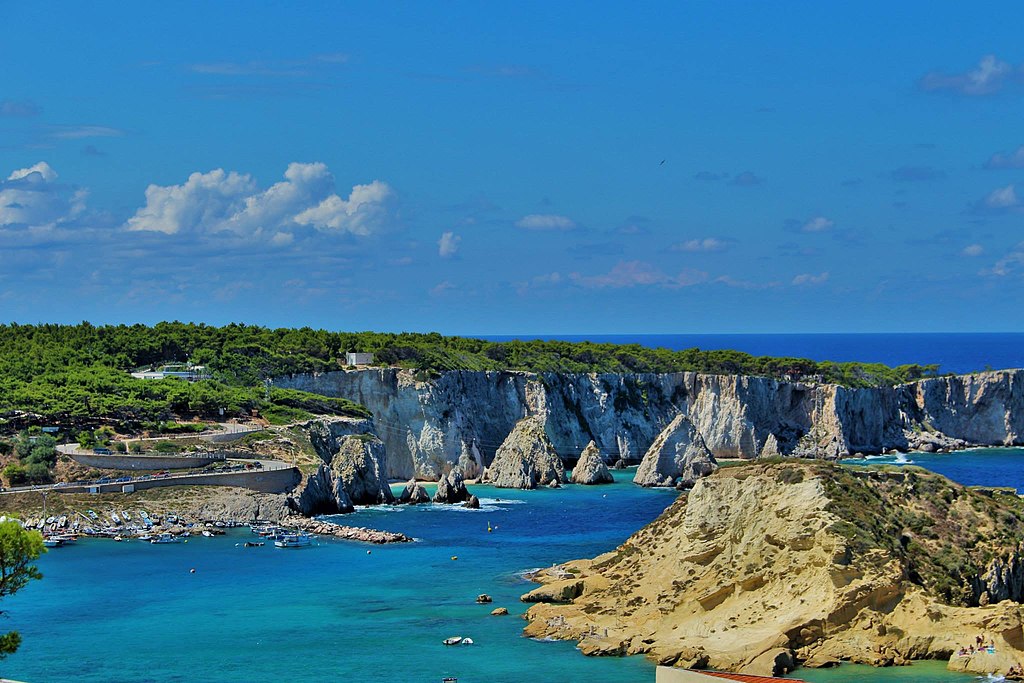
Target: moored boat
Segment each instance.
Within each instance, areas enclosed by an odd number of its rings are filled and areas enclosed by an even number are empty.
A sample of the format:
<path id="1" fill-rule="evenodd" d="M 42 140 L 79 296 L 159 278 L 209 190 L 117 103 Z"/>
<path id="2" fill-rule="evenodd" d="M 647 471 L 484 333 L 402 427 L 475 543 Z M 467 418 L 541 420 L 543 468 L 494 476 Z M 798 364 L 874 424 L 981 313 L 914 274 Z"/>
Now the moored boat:
<path id="1" fill-rule="evenodd" d="M 172 534 L 167 532 L 164 532 L 151 539 L 150 543 L 156 544 L 175 543 L 179 543 L 180 539 Z"/>
<path id="2" fill-rule="evenodd" d="M 460 636 L 453 636 L 448 638 L 444 639 L 443 644 L 447 646 L 462 644 L 463 638 Z"/>
<path id="3" fill-rule="evenodd" d="M 274 542 L 275 547 L 284 548 L 288 548 L 303 547 L 311 545 L 312 539 L 309 535 L 300 533 L 299 534 L 289 533 L 276 538 Z"/>

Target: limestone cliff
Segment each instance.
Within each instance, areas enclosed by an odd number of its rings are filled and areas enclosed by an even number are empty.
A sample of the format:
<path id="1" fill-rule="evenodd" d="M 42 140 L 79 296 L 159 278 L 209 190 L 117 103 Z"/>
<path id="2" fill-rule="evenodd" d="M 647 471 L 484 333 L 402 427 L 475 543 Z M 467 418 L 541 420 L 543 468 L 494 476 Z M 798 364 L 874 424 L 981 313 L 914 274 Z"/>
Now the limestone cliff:
<path id="1" fill-rule="evenodd" d="M 383 442 L 372 433 L 372 421 L 347 418 L 325 418 L 307 423 L 306 428 L 311 443 L 323 462 L 293 495 L 292 505 L 304 515 L 343 513 L 352 512 L 355 505 L 363 505 L 395 502 L 387 477 L 387 460 Z"/>
<path id="2" fill-rule="evenodd" d="M 699 481 L 656 520 L 609 554 L 543 571 L 539 578 L 546 584 L 522 599 L 541 603 L 528 610 L 527 636 L 578 640 L 584 654 L 645 653 L 662 663 L 771 674 L 798 663 L 819 667 L 840 660 L 884 665 L 924 658 L 950 658 L 950 668 L 1003 671 L 1024 660 L 1024 620 L 1020 544 L 1024 537 L 1024 504 L 1017 496 L 969 489 L 917 468 L 854 472 L 828 463 L 791 461 L 725 468 Z M 994 640 L 998 657 L 957 655 L 981 633 Z"/>
<path id="3" fill-rule="evenodd" d="M 558 485 L 566 481 L 565 471 L 561 459 L 545 433 L 545 425 L 538 417 L 529 417 L 518 421 L 510 434 L 498 449 L 492 463 L 483 474 L 483 481 L 490 483 L 499 488 L 533 489 L 543 485 Z"/>
<path id="4" fill-rule="evenodd" d="M 412 370 L 368 369 L 276 378 L 274 385 L 347 398 L 365 405 L 373 414 L 375 426 L 388 451 L 389 477 L 433 479 L 457 465 L 469 476 L 491 464 L 496 452 L 519 420 L 530 415 L 542 418 L 554 450 L 563 458 L 572 460 L 592 439 L 609 460 L 638 462 L 664 428 L 679 414 L 685 414 L 715 457 L 757 458 L 762 452 L 828 458 L 848 454 L 920 447 L 935 450 L 971 445 L 1010 445 L 1024 443 L 1024 369 L 935 378 L 893 387 L 854 389 L 827 384 L 739 376 L 686 373 L 656 374 L 576 374 L 450 371 L 422 382 Z"/>
<path id="5" fill-rule="evenodd" d="M 708 475 L 717 468 L 717 462 L 691 421 L 685 416 L 680 414 L 659 434 L 644 457 L 634 477 L 634 482 L 643 486 L 673 486 L 679 484 L 681 488 L 688 488 L 693 486 L 697 479 Z"/>
<path id="6" fill-rule="evenodd" d="M 613 483 L 614 479 L 603 459 L 594 441 L 591 441 L 583 451 L 572 470 L 570 482 L 580 484 L 589 485 Z"/>

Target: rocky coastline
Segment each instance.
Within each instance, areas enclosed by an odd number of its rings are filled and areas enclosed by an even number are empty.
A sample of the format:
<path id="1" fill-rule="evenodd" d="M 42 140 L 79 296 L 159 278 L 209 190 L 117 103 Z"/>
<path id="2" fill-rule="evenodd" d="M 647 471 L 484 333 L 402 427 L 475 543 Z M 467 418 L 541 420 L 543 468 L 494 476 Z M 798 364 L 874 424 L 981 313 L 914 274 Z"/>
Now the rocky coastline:
<path id="1" fill-rule="evenodd" d="M 1019 496 L 964 487 L 915 467 L 852 471 L 828 463 L 788 461 L 722 469 L 701 480 L 653 522 L 610 553 L 542 570 L 531 577 L 543 585 L 521 596 L 524 602 L 535 603 L 525 615 L 527 636 L 578 641 L 581 652 L 590 655 L 644 654 L 662 665 L 719 669 L 759 675 L 779 675 L 799 666 L 832 666 L 844 661 L 884 666 L 924 659 L 947 659 L 950 669 L 980 673 L 1005 672 L 1024 663 L 1024 563 L 1020 561 L 1024 530 L 1024 503 Z M 976 651 L 972 644 L 983 635 L 988 648 Z"/>
<path id="2" fill-rule="evenodd" d="M 638 465 L 667 427 L 682 414 L 713 458 L 753 458 L 776 455 L 832 459 L 854 455 L 920 450 L 928 452 L 949 451 L 975 446 L 1021 445 L 1024 441 L 1024 370 L 1008 370 L 932 378 L 893 387 L 853 388 L 808 381 L 787 381 L 761 377 L 683 373 L 657 374 L 593 374 L 448 371 L 423 382 L 414 371 L 391 368 L 304 374 L 275 378 L 275 385 L 357 401 L 370 410 L 377 435 L 388 454 L 386 474 L 390 479 L 435 481 L 456 466 L 469 478 L 493 465 L 499 450 L 525 417 L 538 421 L 553 451 L 569 466 L 592 440 L 608 464 L 620 461 Z M 670 472 L 655 471 L 662 481 Z"/>

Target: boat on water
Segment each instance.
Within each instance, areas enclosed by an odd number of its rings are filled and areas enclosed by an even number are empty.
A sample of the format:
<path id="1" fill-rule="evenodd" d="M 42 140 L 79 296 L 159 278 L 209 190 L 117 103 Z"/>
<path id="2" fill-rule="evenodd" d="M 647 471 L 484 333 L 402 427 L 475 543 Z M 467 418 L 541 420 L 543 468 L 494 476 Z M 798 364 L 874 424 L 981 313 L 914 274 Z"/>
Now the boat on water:
<path id="1" fill-rule="evenodd" d="M 212 537 L 215 535 L 211 532 L 203 529 L 202 534 L 205 537 Z"/>
<path id="2" fill-rule="evenodd" d="M 475 643 L 474 642 L 471 638 L 467 637 L 463 639 L 461 643 L 463 645 L 472 645 Z"/>
<path id="3" fill-rule="evenodd" d="M 311 536 L 304 534 L 284 534 L 274 540 L 275 547 L 286 548 L 305 547 L 311 545 L 312 540 Z"/>
<path id="4" fill-rule="evenodd" d="M 247 548 L 252 547 L 261 547 L 265 545 L 265 543 L 261 541 L 259 542 L 252 542 L 248 541 L 244 543 L 243 542 L 242 546 Z"/>
<path id="5" fill-rule="evenodd" d="M 443 644 L 447 646 L 455 645 L 459 645 L 463 642 L 463 638 L 460 636 L 453 636 L 448 638 L 444 639 Z"/>
<path id="6" fill-rule="evenodd" d="M 156 544 L 175 543 L 179 543 L 180 539 L 172 534 L 167 532 L 159 534 L 155 537 L 150 540 L 151 543 Z"/>
<path id="7" fill-rule="evenodd" d="M 44 537 L 43 542 L 44 547 L 50 548 L 55 547 L 61 547 L 64 543 L 61 539 L 53 537 Z"/>

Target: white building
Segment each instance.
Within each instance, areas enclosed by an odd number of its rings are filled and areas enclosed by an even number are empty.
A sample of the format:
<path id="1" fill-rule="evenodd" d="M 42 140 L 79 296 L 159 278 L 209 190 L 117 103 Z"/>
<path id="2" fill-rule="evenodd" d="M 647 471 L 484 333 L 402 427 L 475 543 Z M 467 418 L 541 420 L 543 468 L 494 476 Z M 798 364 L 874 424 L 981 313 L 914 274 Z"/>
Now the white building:
<path id="1" fill-rule="evenodd" d="M 350 366 L 365 365 L 373 365 L 374 357 L 372 353 L 362 353 L 346 352 L 346 365 Z"/>
<path id="2" fill-rule="evenodd" d="M 149 379 L 158 380 L 168 378 L 177 378 L 189 381 L 196 381 L 204 379 L 209 379 L 211 376 L 206 370 L 205 366 L 194 366 L 186 364 L 170 364 L 159 367 L 155 370 L 132 372 L 132 376 L 139 379 Z"/>

